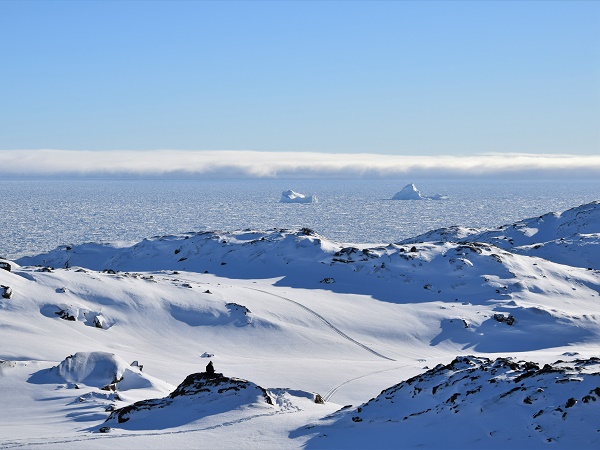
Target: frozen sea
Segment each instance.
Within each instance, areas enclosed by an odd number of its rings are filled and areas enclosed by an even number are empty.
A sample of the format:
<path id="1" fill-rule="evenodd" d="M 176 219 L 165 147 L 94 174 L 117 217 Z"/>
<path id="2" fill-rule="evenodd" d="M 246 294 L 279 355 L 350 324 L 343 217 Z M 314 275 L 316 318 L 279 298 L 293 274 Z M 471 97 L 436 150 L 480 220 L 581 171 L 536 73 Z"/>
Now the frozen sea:
<path id="1" fill-rule="evenodd" d="M 88 242 L 137 241 L 147 237 L 193 231 L 310 227 L 328 238 L 347 243 L 391 243 L 434 229 L 454 225 L 477 227 L 494 227 L 552 211 L 562 211 L 600 198 L 600 181 L 507 181 L 475 180 L 464 181 L 400 180 L 249 180 L 227 181 L 135 180 L 10 180 L 0 181 L 0 208 L 3 220 L 0 236 L 0 255 L 11 259 L 52 249 L 59 245 Z M 439 193 L 449 195 L 448 200 L 432 201 L 394 201 L 390 198 L 408 182 L 414 182 L 424 195 Z M 281 192 L 288 189 L 317 196 L 319 204 L 279 204 Z"/>

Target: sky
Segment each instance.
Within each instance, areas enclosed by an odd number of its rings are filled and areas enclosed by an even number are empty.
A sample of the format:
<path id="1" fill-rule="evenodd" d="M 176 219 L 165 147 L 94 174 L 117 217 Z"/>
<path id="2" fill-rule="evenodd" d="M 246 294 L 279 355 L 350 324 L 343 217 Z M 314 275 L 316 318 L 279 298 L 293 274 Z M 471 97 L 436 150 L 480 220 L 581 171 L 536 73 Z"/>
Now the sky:
<path id="1" fill-rule="evenodd" d="M 584 168 L 600 154 L 600 1 L 477 2 L 431 1 L 308 2 L 80 1 L 4 1 L 0 1 L 0 39 L 2 75 L 0 86 L 0 164 L 6 168 L 16 157 L 35 165 L 39 149 L 78 152 L 80 158 L 99 150 L 118 167 L 129 151 L 143 152 L 159 172 L 162 159 L 156 150 L 180 150 L 196 154 L 222 150 L 232 164 L 242 155 L 249 159 L 257 152 L 271 152 L 273 159 L 297 160 L 299 152 L 325 159 L 338 154 L 338 165 L 365 153 L 396 158 L 415 156 L 439 163 L 439 155 L 458 161 L 489 155 L 531 154 L 555 159 L 570 155 Z"/>

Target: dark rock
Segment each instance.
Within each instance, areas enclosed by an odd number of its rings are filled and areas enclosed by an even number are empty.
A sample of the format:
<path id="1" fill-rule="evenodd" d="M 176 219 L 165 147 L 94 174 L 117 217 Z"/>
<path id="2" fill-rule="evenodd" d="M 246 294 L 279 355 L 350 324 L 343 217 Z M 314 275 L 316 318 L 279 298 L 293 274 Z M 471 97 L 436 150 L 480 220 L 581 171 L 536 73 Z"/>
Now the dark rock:
<path id="1" fill-rule="evenodd" d="M 501 323 L 504 322 L 505 318 L 506 317 L 502 314 L 494 314 L 493 319 Z"/>
<path id="2" fill-rule="evenodd" d="M 6 299 L 10 299 L 12 297 L 13 291 L 11 287 L 3 285 L 0 285 L 0 291 L 2 294 L 2 298 Z"/>
<path id="3" fill-rule="evenodd" d="M 0 269 L 6 270 L 6 271 L 10 272 L 11 270 L 11 265 L 7 262 L 0 262 Z"/>
<path id="4" fill-rule="evenodd" d="M 330 277 L 327 277 L 320 281 L 320 283 L 327 284 L 331 284 L 335 283 L 335 279 Z"/>
<path id="5" fill-rule="evenodd" d="M 59 316 L 61 319 L 71 321 L 76 321 L 76 318 L 71 314 L 67 311 L 62 309 L 54 313 Z"/>
<path id="6" fill-rule="evenodd" d="M 412 246 L 414 247 L 411 247 L 410 252 L 417 252 L 417 250 L 416 246 Z"/>
<path id="7" fill-rule="evenodd" d="M 515 320 L 515 318 L 511 315 L 509 315 L 506 319 L 505 321 L 507 325 L 512 326 L 514 324 Z"/>
<path id="8" fill-rule="evenodd" d="M 245 316 L 246 316 L 252 312 L 246 307 L 246 306 L 231 302 L 232 303 L 228 303 L 225 305 L 230 311 L 235 310 L 241 310 Z"/>
<path id="9" fill-rule="evenodd" d="M 103 317 L 98 315 L 94 317 L 93 322 L 94 327 L 102 329 L 104 328 L 103 323 Z"/>
<path id="10" fill-rule="evenodd" d="M 101 433 L 106 433 L 110 432 L 111 428 L 107 426 L 102 426 L 104 427 L 100 427 L 98 431 Z"/>
<path id="11" fill-rule="evenodd" d="M 577 403 L 577 400 L 574 398 L 569 398 L 566 403 L 565 407 L 567 408 L 571 408 L 573 406 Z"/>
<path id="12" fill-rule="evenodd" d="M 116 272 L 112 269 L 105 269 L 104 268 L 103 273 L 112 274 L 116 274 Z"/>
<path id="13" fill-rule="evenodd" d="M 215 370 L 212 361 L 209 361 L 209 362 L 206 367 L 206 374 L 210 376 L 215 374 Z"/>
<path id="14" fill-rule="evenodd" d="M 323 404 L 325 403 L 324 399 L 319 395 L 321 394 L 315 394 L 314 403 L 319 404 Z"/>

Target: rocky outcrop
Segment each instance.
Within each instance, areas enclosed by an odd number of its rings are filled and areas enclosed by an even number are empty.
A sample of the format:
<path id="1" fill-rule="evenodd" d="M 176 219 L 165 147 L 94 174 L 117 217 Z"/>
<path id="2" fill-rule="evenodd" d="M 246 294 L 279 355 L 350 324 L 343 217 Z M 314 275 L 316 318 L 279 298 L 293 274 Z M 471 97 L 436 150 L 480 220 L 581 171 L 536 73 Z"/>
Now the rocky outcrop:
<path id="1" fill-rule="evenodd" d="M 9 299 L 12 297 L 13 291 L 11 287 L 10 286 L 0 285 L 0 293 L 3 299 Z"/>
<path id="2" fill-rule="evenodd" d="M 459 443 L 468 448 L 476 442 L 478 449 L 487 446 L 486 442 L 495 442 L 502 447 L 498 437 L 507 438 L 515 449 L 529 447 L 532 443 L 560 441 L 566 445 L 571 438 L 588 443 L 590 448 L 597 446 L 600 440 L 595 426 L 582 425 L 591 417 L 596 417 L 600 412 L 600 358 L 574 359 L 541 365 L 535 362 L 517 360 L 513 358 L 498 358 L 494 360 L 483 357 L 461 356 L 445 365 L 441 364 L 432 369 L 389 388 L 359 407 L 341 410 L 333 416 L 336 420 L 321 428 L 321 436 L 333 436 L 337 433 L 348 433 L 348 427 L 356 427 L 357 433 L 381 433 L 391 438 L 396 432 L 399 440 L 410 436 L 411 442 L 405 442 L 407 447 L 429 446 L 438 448 L 443 442 L 453 448 Z M 437 434 L 433 440 L 415 430 L 426 430 L 435 428 Z M 439 425 L 448 421 L 454 425 L 445 427 Z"/>
<path id="3" fill-rule="evenodd" d="M 212 362 L 208 364 L 212 368 L 205 372 L 195 373 L 187 376 L 183 382 L 168 396 L 164 398 L 139 401 L 125 407 L 113 411 L 105 422 L 109 423 L 114 422 L 121 424 L 135 418 L 141 411 L 145 413 L 139 415 L 141 420 L 150 412 L 166 408 L 171 408 L 175 411 L 178 406 L 184 406 L 190 398 L 196 404 L 208 405 L 215 402 L 223 402 L 232 408 L 251 403 L 262 403 L 266 405 L 273 405 L 273 401 L 265 389 L 249 381 L 231 377 L 226 377 L 221 373 L 213 372 Z"/>

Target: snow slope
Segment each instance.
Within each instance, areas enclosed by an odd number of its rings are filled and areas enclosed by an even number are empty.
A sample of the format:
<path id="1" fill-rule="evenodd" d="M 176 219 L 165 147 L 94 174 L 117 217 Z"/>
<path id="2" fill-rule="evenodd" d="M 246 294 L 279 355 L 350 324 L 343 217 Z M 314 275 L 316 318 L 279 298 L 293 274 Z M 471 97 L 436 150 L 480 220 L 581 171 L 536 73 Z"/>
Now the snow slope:
<path id="1" fill-rule="evenodd" d="M 381 392 L 378 396 L 355 408 L 345 408 L 313 425 L 298 430 L 295 434 L 320 432 L 308 443 L 308 448 L 365 448 L 374 446 L 380 448 L 416 447 L 437 448 L 496 448 L 521 447 L 525 442 L 528 448 L 545 448 L 550 444 L 568 448 L 597 448 L 600 443 L 600 358 L 560 360 L 540 367 L 537 363 L 505 358 L 491 359 L 471 356 L 457 358 L 447 365 L 440 365 Z"/>
<path id="2" fill-rule="evenodd" d="M 436 230 L 402 241 L 404 244 L 433 241 L 456 242 L 460 241 L 489 243 L 515 253 L 540 257 L 563 264 L 600 269 L 600 200 L 573 208 L 561 213 L 550 213 L 534 218 L 526 219 L 516 223 L 501 226 L 496 229 L 481 229 L 467 228 L 458 226 Z"/>
<path id="3" fill-rule="evenodd" d="M 0 409 L 0 446 L 97 447 L 239 447 L 338 447 L 366 445 L 435 448 L 462 443 L 466 448 L 549 445 L 565 448 L 594 448 L 599 442 L 594 433 L 598 414 L 595 389 L 600 328 L 600 270 L 557 263 L 555 253 L 546 259 L 514 251 L 515 247 L 463 238 L 441 239 L 441 231 L 431 241 L 374 246 L 338 244 L 308 229 L 267 231 L 209 232 L 150 238 L 131 246 L 94 243 L 62 246 L 50 252 L 0 264 L 0 284 L 12 290 L 0 302 L 0 392 L 3 403 L 11 407 Z M 580 233 L 592 236 L 599 223 L 597 202 L 561 214 L 564 225 L 545 228 L 553 219 L 546 219 L 538 232 L 545 239 Z M 202 373 L 211 360 L 219 373 L 213 378 Z M 521 405 L 541 388 L 545 394 Z M 545 412 L 533 419 L 532 404 Z M 434 436 L 429 431 L 434 426 L 442 431 Z M 514 386 L 520 389 L 500 398 Z M 376 400 L 366 401 L 387 388 Z M 553 382 L 566 377 L 576 381 Z M 578 402 L 566 408 L 572 397 Z"/>

